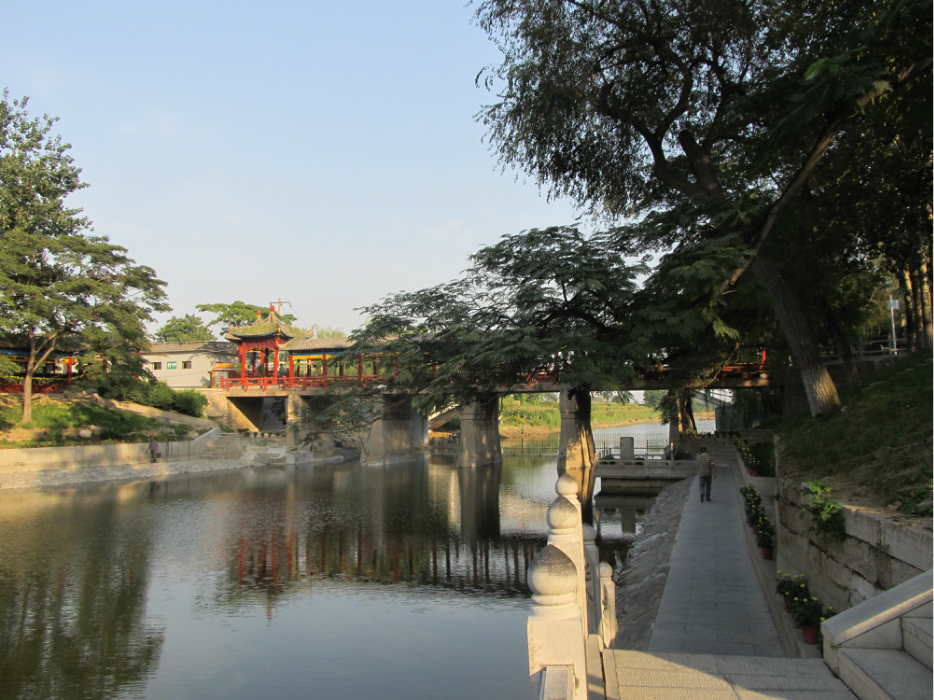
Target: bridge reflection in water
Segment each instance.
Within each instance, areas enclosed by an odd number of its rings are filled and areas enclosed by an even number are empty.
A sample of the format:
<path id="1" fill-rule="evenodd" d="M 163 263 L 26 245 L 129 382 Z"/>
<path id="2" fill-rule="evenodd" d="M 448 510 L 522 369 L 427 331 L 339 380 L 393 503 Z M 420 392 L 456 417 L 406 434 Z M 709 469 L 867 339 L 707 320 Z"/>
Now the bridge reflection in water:
<path id="1" fill-rule="evenodd" d="M 297 697 L 299 691 L 314 697 L 519 697 L 528 691 L 525 631 L 528 564 L 545 543 L 545 511 L 554 497 L 555 461 L 546 457 L 507 458 L 502 468 L 458 469 L 452 460 L 438 459 L 388 467 L 318 465 L 289 470 L 258 468 L 149 482 L 110 484 L 44 492 L 4 492 L 0 512 L 0 697 L 118 698 L 207 697 Z M 621 553 L 626 545 L 624 536 L 603 544 Z"/>

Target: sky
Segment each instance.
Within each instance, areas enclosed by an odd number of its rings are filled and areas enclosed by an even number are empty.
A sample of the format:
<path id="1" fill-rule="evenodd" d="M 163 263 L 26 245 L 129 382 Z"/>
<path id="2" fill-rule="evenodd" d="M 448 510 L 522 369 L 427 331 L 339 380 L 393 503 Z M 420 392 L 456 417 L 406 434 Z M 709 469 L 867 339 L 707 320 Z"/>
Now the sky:
<path id="1" fill-rule="evenodd" d="M 437 285 L 459 276 L 472 252 L 510 232 L 573 222 L 578 214 L 569 200 L 549 201 L 530 176 L 500 167 L 473 115 L 496 97 L 474 83 L 478 72 L 500 58 L 495 46 L 471 20 L 475 8 L 461 1 L 326 2 L 53 1 L 5 4 L 0 56 L 0 85 L 14 98 L 29 96 L 29 112 L 60 117 L 55 129 L 66 141 L 88 187 L 68 199 L 93 221 L 95 232 L 126 248 L 137 262 L 154 268 L 166 285 L 174 316 L 195 313 L 196 304 L 241 301 L 260 305 L 283 299 L 304 326 L 327 325 L 349 331 L 364 322 L 357 309 L 392 293 Z"/>

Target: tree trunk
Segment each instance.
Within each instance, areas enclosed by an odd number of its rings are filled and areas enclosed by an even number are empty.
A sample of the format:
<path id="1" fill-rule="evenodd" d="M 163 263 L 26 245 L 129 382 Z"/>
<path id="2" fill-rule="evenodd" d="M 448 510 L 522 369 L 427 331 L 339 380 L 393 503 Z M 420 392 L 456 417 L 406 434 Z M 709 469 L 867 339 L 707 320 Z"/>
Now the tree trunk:
<path id="1" fill-rule="evenodd" d="M 825 366 L 807 320 L 792 291 L 773 265 L 762 257 L 758 257 L 751 267 L 751 271 L 768 289 L 776 316 L 788 342 L 794 362 L 800 373 L 812 416 L 825 415 L 836 412 L 840 407 L 840 399 L 836 387 Z"/>
<path id="2" fill-rule="evenodd" d="M 22 423 L 25 424 L 31 421 L 32 397 L 32 383 L 34 371 L 30 363 L 27 368 L 23 383 L 23 404 Z"/>
<path id="3" fill-rule="evenodd" d="M 932 324 L 931 291 L 925 263 L 923 261 L 918 264 L 915 271 L 910 272 L 913 287 L 917 287 L 918 293 L 918 325 L 921 332 L 921 345 L 926 349 L 932 349 L 934 345 L 932 341 Z"/>
<path id="4" fill-rule="evenodd" d="M 904 270 L 901 275 L 900 284 L 900 290 L 904 303 L 904 313 L 907 347 L 909 353 L 913 353 L 920 340 L 920 335 L 918 332 L 916 295 L 914 294 L 913 287 L 910 280 L 910 274 L 908 270 Z"/>
<path id="5" fill-rule="evenodd" d="M 841 359 L 843 363 L 845 371 L 845 378 L 847 386 L 853 388 L 859 384 L 860 378 L 857 365 L 851 350 L 849 341 L 845 336 L 839 326 L 833 314 L 829 308 L 820 301 L 827 326 L 833 336 L 838 355 Z"/>

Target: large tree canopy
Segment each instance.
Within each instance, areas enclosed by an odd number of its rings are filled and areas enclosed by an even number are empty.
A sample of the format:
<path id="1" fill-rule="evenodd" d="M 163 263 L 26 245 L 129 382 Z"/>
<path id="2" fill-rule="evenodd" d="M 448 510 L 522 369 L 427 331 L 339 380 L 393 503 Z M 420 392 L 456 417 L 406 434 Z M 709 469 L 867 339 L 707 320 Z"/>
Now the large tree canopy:
<path id="1" fill-rule="evenodd" d="M 30 420 L 32 377 L 56 348 L 86 346 L 98 360 L 118 355 L 135 364 L 130 371 L 143 371 L 138 351 L 146 347 L 145 323 L 151 321 L 151 312 L 168 310 L 161 282 L 150 267 L 136 265 L 125 249 L 91 233 L 90 224 L 79 210 L 66 207 L 65 197 L 83 186 L 79 172 L 60 137 L 49 135 L 56 120 L 47 117 L 29 118 L 26 99 L 10 101 L 5 92 L 0 103 L 0 333 L 29 350 L 25 371 L 23 422 Z M 134 352 L 124 352 L 132 342 Z"/>
<path id="2" fill-rule="evenodd" d="M 215 303 L 198 305 L 196 309 L 203 313 L 216 314 L 215 318 L 208 322 L 207 326 L 219 325 L 221 336 L 225 335 L 231 327 L 239 327 L 251 324 L 259 317 L 264 318 L 269 315 L 269 306 L 259 306 L 245 303 L 241 301 L 235 301 L 231 303 Z M 292 314 L 284 314 L 279 317 L 288 324 L 296 320 Z"/>
<path id="3" fill-rule="evenodd" d="M 154 339 L 160 342 L 212 341 L 216 339 L 214 335 L 198 316 L 187 314 L 183 317 L 173 317 L 153 335 Z"/>
<path id="4" fill-rule="evenodd" d="M 722 294 L 733 293 L 749 269 L 770 298 L 816 414 L 833 409 L 839 401 L 818 354 L 812 330 L 795 294 L 762 249 L 772 234 L 796 225 L 793 206 L 845 125 L 871 115 L 921 77 L 929 79 L 931 62 L 931 3 L 926 1 L 866 0 L 850 3 L 736 0 L 708 4 L 670 0 L 607 3 L 582 0 L 488 0 L 478 5 L 477 20 L 502 49 L 503 62 L 487 71 L 487 84 L 499 90 L 499 100 L 479 113 L 504 163 L 531 172 L 553 195 L 568 195 L 597 214 L 635 218 L 621 233 L 656 251 L 674 247 L 668 271 L 678 269 L 677 256 L 695 256 L 700 241 L 743 254 L 710 288 L 708 295 L 683 300 L 719 317 Z"/>

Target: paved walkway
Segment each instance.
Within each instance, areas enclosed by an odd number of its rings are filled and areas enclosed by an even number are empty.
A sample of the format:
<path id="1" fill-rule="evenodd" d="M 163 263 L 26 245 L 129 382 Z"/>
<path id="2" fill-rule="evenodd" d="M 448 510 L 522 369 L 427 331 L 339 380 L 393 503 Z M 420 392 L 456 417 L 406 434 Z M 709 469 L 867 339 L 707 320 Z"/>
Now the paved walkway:
<path id="1" fill-rule="evenodd" d="M 606 699 L 616 700 L 853 700 L 857 699 L 840 680 L 834 677 L 821 659 L 790 659 L 786 658 L 654 653 L 608 649 L 604 654 L 604 670 L 606 677 Z M 601 697 L 591 693 L 591 698 Z"/>
<path id="2" fill-rule="evenodd" d="M 708 654 L 783 657 L 784 653 L 751 559 L 744 532 L 744 516 L 739 493 L 736 454 L 732 446 L 718 445 L 709 447 L 718 472 L 711 491 L 712 501 L 701 504 L 696 476 L 681 524 L 660 606 L 648 648 L 649 652 L 680 652 Z"/>
<path id="3" fill-rule="evenodd" d="M 599 678 L 590 693 L 591 699 L 624 700 L 857 700 L 847 687 L 832 675 L 821 659 L 790 659 L 785 656 L 751 559 L 744 532 L 745 520 L 738 489 L 737 455 L 732 445 L 711 441 L 709 448 L 719 474 L 713 485 L 711 502 L 700 504 L 696 476 L 671 557 L 669 572 L 647 652 L 610 649 L 602 653 L 604 693 L 599 692 Z"/>

